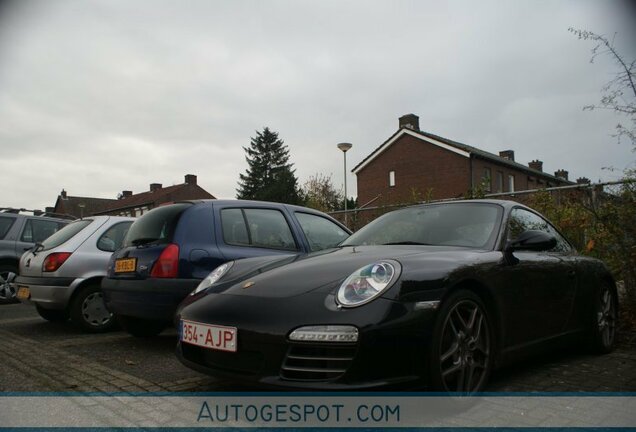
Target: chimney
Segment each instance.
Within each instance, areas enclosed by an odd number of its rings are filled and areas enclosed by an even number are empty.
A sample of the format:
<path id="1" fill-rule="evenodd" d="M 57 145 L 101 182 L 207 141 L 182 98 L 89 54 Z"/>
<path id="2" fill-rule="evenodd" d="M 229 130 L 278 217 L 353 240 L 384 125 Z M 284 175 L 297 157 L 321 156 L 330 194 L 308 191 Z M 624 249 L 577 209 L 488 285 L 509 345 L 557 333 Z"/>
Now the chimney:
<path id="1" fill-rule="evenodd" d="M 591 184 L 591 180 L 585 177 L 578 177 L 576 181 L 577 184 Z"/>
<path id="2" fill-rule="evenodd" d="M 125 191 L 122 191 L 120 199 L 124 199 L 129 197 L 132 196 L 132 191 L 128 190 L 123 190 Z M 151 186 L 152 188 L 152 185 Z"/>
<path id="3" fill-rule="evenodd" d="M 154 183 L 150 184 L 150 192 L 153 192 L 161 189 L 162 188 L 162 184 L 157 183 Z"/>
<path id="4" fill-rule="evenodd" d="M 192 174 L 188 174 L 186 175 L 185 176 L 185 183 L 191 185 L 197 185 L 197 176 Z"/>
<path id="5" fill-rule="evenodd" d="M 63 188 L 60 194 L 62 199 L 67 199 L 67 193 Z"/>
<path id="6" fill-rule="evenodd" d="M 543 164 L 543 162 L 539 160 L 534 160 L 528 163 L 529 168 L 542 172 Z"/>
<path id="7" fill-rule="evenodd" d="M 500 151 L 499 154 L 500 157 L 514 162 L 515 158 L 514 157 L 514 151 L 512 150 L 503 150 L 505 151 Z"/>
<path id="8" fill-rule="evenodd" d="M 45 213 L 54 213 L 55 209 L 54 207 L 45 207 Z"/>
<path id="9" fill-rule="evenodd" d="M 555 177 L 556 177 L 563 180 L 568 181 L 568 171 L 561 169 L 554 173 Z"/>
<path id="10" fill-rule="evenodd" d="M 413 114 L 406 114 L 408 115 L 404 115 L 399 118 L 399 128 L 407 128 L 412 130 L 419 131 L 419 118 L 417 115 Z"/>

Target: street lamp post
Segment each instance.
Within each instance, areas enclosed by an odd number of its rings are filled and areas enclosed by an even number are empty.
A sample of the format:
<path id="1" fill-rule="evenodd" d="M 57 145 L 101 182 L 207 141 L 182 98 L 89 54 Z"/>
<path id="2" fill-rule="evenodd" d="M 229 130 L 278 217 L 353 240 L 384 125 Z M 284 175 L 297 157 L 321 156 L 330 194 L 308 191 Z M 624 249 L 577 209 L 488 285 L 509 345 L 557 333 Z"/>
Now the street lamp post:
<path id="1" fill-rule="evenodd" d="M 347 197 L 348 199 L 347 192 L 347 179 L 346 156 L 346 152 L 352 148 L 352 143 L 340 143 L 336 146 L 343 152 L 344 160 L 344 211 L 345 209 L 344 218 L 344 222 L 348 227 L 347 218 Z"/>

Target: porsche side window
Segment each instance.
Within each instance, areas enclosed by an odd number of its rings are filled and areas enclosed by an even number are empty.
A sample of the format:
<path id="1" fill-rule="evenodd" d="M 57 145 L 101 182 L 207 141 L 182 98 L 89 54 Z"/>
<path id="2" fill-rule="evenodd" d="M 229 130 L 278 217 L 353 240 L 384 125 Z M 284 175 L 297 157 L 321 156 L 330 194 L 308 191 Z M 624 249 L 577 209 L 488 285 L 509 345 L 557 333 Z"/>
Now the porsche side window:
<path id="1" fill-rule="evenodd" d="M 512 209 L 509 224 L 508 239 L 511 240 L 516 238 L 525 231 L 530 230 L 538 230 L 550 233 L 547 227 L 547 222 L 535 214 L 522 209 Z"/>
<path id="2" fill-rule="evenodd" d="M 517 237 L 523 232 L 527 230 L 538 230 L 543 231 L 552 235 L 556 238 L 557 244 L 551 251 L 566 252 L 571 250 L 569 243 L 545 220 L 537 215 L 524 209 L 516 208 L 511 211 L 508 233 L 508 239 L 511 240 Z"/>
<path id="3" fill-rule="evenodd" d="M 348 237 L 348 233 L 339 226 L 326 218 L 306 213 L 296 212 L 296 216 L 309 243 L 311 251 L 317 251 L 336 246 Z"/>

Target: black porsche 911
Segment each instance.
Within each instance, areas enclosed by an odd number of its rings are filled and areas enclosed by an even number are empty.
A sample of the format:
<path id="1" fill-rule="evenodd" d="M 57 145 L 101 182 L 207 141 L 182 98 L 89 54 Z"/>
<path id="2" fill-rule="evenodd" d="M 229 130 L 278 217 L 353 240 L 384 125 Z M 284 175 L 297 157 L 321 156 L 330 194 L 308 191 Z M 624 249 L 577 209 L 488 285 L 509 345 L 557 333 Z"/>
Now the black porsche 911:
<path id="1" fill-rule="evenodd" d="M 214 270 L 180 306 L 177 316 L 180 331 L 177 355 L 185 365 L 211 375 L 262 384 L 303 389 L 339 389 L 396 388 L 422 384 L 433 390 L 467 393 L 482 391 L 493 367 L 542 346 L 567 339 L 583 343 L 598 352 L 609 352 L 614 344 L 618 304 L 616 285 L 603 262 L 576 254 L 566 239 L 543 217 L 527 207 L 511 201 L 475 200 L 414 206 L 387 213 L 355 233 L 338 247 L 304 257 L 258 257 L 226 263 Z"/>

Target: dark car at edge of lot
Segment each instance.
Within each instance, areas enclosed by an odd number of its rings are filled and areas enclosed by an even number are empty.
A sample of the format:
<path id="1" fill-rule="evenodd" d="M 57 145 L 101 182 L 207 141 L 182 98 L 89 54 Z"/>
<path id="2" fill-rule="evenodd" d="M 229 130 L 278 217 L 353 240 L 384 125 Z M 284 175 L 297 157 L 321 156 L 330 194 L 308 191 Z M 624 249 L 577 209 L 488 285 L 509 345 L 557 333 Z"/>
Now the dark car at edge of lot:
<path id="1" fill-rule="evenodd" d="M 427 386 L 445 392 L 475 393 L 483 389 L 493 368 L 530 352 L 569 341 L 602 353 L 614 347 L 618 302 L 616 287 L 607 267 L 599 260 L 578 255 L 559 231 L 534 210 L 512 201 L 477 200 L 415 206 L 387 213 L 356 232 L 336 248 L 306 256 L 253 258 L 224 264 L 210 275 L 179 307 L 180 333 L 177 353 L 184 365 L 220 378 L 295 389 L 350 390 L 377 387 Z"/>
<path id="2" fill-rule="evenodd" d="M 107 276 L 101 284 L 107 308 L 117 315 L 124 329 L 136 336 L 153 336 L 172 324 L 177 306 L 213 269 L 226 262 L 245 258 L 269 255 L 290 255 L 305 254 L 335 246 L 351 234 L 345 226 L 322 212 L 303 207 L 277 203 L 241 200 L 200 200 L 181 202 L 159 207 L 140 217 L 129 229 L 122 248 L 114 253 L 109 263 Z"/>
<path id="3" fill-rule="evenodd" d="M 71 216 L 12 208 L 0 208 L 0 304 L 18 301 L 15 297 L 13 282 L 19 270 L 19 261 L 22 254 L 44 240 L 75 218 Z M 28 212 L 33 214 L 24 214 Z"/>

